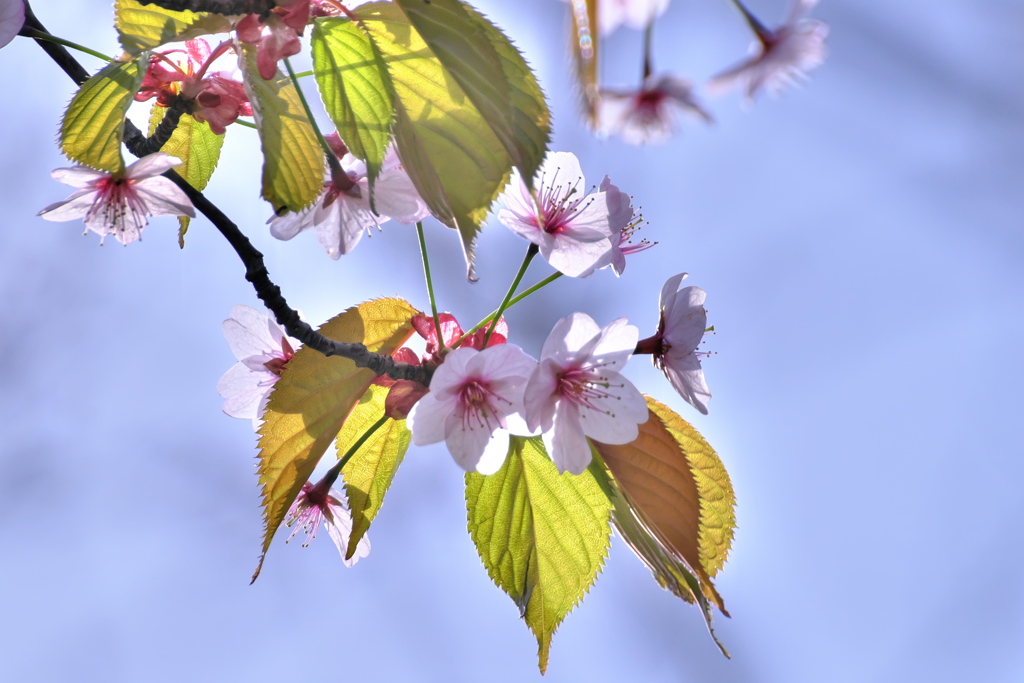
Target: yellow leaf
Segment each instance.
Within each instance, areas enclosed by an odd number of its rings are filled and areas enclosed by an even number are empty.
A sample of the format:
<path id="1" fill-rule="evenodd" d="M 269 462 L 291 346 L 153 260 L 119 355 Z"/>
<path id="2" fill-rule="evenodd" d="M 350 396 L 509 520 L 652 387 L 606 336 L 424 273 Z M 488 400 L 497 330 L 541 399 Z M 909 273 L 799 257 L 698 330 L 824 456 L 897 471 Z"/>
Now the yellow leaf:
<path id="1" fill-rule="evenodd" d="M 258 576 L 264 558 L 276 531 L 284 519 L 289 508 L 328 447 L 338 434 L 353 408 L 365 393 L 375 376 L 371 370 L 357 367 L 352 360 L 335 356 L 327 357 L 307 347 L 298 350 L 286 366 L 271 395 L 260 431 L 259 481 L 262 488 L 265 528 L 262 556 L 253 578 Z M 349 309 L 318 328 L 321 334 L 336 341 L 365 344 L 370 351 L 392 355 L 412 334 L 410 319 L 419 312 L 401 299 L 378 299 Z"/>
<path id="2" fill-rule="evenodd" d="M 162 8 L 155 4 L 143 5 L 135 0 L 115 0 L 115 24 L 122 47 L 127 53 L 136 54 L 144 50 L 154 48 L 168 42 L 187 40 L 205 34 L 230 31 L 232 27 L 229 19 L 222 15 L 184 11 L 174 11 Z"/>

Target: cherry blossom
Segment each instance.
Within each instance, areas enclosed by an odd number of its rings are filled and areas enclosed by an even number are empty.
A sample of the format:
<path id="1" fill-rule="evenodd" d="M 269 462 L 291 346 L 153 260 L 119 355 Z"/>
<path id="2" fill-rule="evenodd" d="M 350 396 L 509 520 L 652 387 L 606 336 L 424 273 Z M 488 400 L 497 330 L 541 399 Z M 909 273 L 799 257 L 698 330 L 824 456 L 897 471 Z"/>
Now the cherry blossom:
<path id="1" fill-rule="evenodd" d="M 607 262 L 599 267 L 604 268 L 611 267 L 617 276 L 621 276 L 624 271 L 626 263 L 626 256 L 652 247 L 656 244 L 643 239 L 633 244 L 632 239 L 635 234 L 642 226 L 642 218 L 634 212 L 630 196 L 611 183 L 609 177 L 605 176 L 600 186 L 600 190 L 608 195 L 608 205 L 612 224 L 624 223 L 624 227 L 609 238 L 611 246 Z M 588 278 L 598 267 L 592 267 L 579 276 Z"/>
<path id="2" fill-rule="evenodd" d="M 751 103 L 761 91 L 766 89 L 774 93 L 780 91 L 785 85 L 806 80 L 806 73 L 824 62 L 826 55 L 825 40 L 828 33 L 827 24 L 804 16 L 817 4 L 818 0 L 794 0 L 786 22 L 773 30 L 766 29 L 741 3 L 736 2 L 737 6 L 744 15 L 757 37 L 751 48 L 752 57 L 713 77 L 707 85 L 711 92 L 721 92 L 738 85 L 745 88 L 747 100 Z"/>
<path id="3" fill-rule="evenodd" d="M 537 246 L 541 255 L 556 269 L 569 276 L 579 277 L 607 264 L 611 260 L 612 237 L 626 226 L 627 217 L 616 202 L 619 195 L 611 197 L 604 190 L 584 195 L 585 181 L 577 158 L 569 152 L 548 153 L 539 171 L 532 193 L 518 174 L 505 190 L 504 199 L 507 208 L 500 211 L 498 219 L 514 232 Z"/>
<path id="4" fill-rule="evenodd" d="M 274 7 L 266 17 L 255 14 L 246 15 L 236 26 L 237 37 L 243 42 L 257 45 L 257 65 L 260 76 L 265 80 L 272 80 L 277 72 L 277 64 L 279 60 L 297 54 L 301 51 L 301 42 L 299 38 L 309 20 L 310 14 L 310 0 L 283 0 Z"/>
<path id="5" fill-rule="evenodd" d="M 455 461 L 465 470 L 489 474 L 499 470 L 509 448 L 508 416 L 522 411 L 523 391 L 527 379 L 538 363 L 516 346 L 509 344 L 499 344 L 480 351 L 469 347 L 460 347 L 450 352 L 435 372 L 430 383 L 430 392 L 413 407 L 408 419 L 413 442 L 418 445 L 426 445 L 444 440 Z"/>
<path id="6" fill-rule="evenodd" d="M 152 54 L 142 85 L 135 97 L 135 101 L 145 101 L 156 97 L 157 104 L 171 108 L 180 98 L 192 102 L 190 113 L 198 121 L 207 121 L 215 134 L 224 134 L 227 125 L 233 123 L 240 115 L 251 116 L 252 110 L 243 85 L 228 72 L 207 73 L 212 64 L 231 47 L 229 43 L 223 43 L 212 52 L 204 39 L 187 40 L 185 50 L 176 49 Z"/>
<path id="7" fill-rule="evenodd" d="M 24 0 L 0 0 L 0 48 L 4 47 L 16 37 L 24 25 L 25 15 Z"/>
<path id="8" fill-rule="evenodd" d="M 337 178 L 328 173 L 323 191 L 315 204 L 304 210 L 273 217 L 269 220 L 271 235 L 282 240 L 289 240 L 303 230 L 314 228 L 320 243 L 331 258 L 336 259 L 351 252 L 366 233 L 393 218 L 402 224 L 413 224 L 429 216 L 429 210 L 412 183 L 393 147 L 387 153 L 380 173 L 374 183 L 374 206 L 377 212 L 371 209 L 369 181 L 365 164 L 347 152 L 339 155 L 343 174 Z"/>
<path id="9" fill-rule="evenodd" d="M 592 458 L 588 437 L 607 444 L 626 444 L 638 438 L 638 425 L 648 420 L 648 410 L 644 398 L 631 382 L 618 372 L 628 360 L 636 345 L 639 331 L 622 317 L 601 328 L 585 313 L 575 313 L 556 323 L 544 344 L 540 362 L 529 378 L 524 395 L 524 416 L 530 430 L 541 430 L 545 447 L 560 472 L 583 473 Z"/>
<path id="10" fill-rule="evenodd" d="M 675 390 L 702 414 L 708 414 L 707 403 L 711 396 L 705 381 L 699 358 L 708 354 L 697 351 L 707 327 L 706 311 L 703 306 L 706 296 L 705 291 L 695 286 L 690 286 L 680 289 L 680 284 L 688 275 L 683 273 L 670 277 L 663 286 L 660 299 L 660 318 L 657 334 L 638 343 L 638 353 L 652 353 L 655 366 L 662 370 Z"/>
<path id="11" fill-rule="evenodd" d="M 246 305 L 237 305 L 232 308 L 230 319 L 225 320 L 222 327 L 226 339 L 238 362 L 223 375 L 217 385 L 218 392 L 225 400 L 222 408 L 225 413 L 233 417 L 252 419 L 254 428 L 259 426 L 269 398 L 269 393 L 298 347 L 299 342 L 289 337 L 273 318 Z"/>
<path id="12" fill-rule="evenodd" d="M 40 211 L 39 215 L 48 221 L 64 221 L 83 218 L 88 228 L 101 236 L 101 245 L 107 235 L 112 235 L 120 242 L 126 245 L 141 238 L 141 232 L 150 216 L 174 215 L 195 217 L 194 208 L 185 193 L 161 173 L 181 164 L 181 160 L 160 151 L 139 159 L 117 174 L 99 171 L 83 166 L 56 169 L 51 174 L 54 179 L 79 189 L 63 201 L 54 203 Z"/>
<path id="13" fill-rule="evenodd" d="M 315 537 L 322 521 L 339 552 L 346 567 L 351 567 L 360 559 L 368 556 L 371 548 L 368 537 L 364 534 L 360 539 L 351 558 L 345 559 L 352 529 L 352 517 L 344 494 L 332 488 L 329 482 L 333 481 L 333 477 L 326 477 L 315 485 L 306 482 L 289 510 L 285 524 L 289 527 L 295 527 L 289 537 L 288 542 L 301 530 L 306 534 L 302 546 L 306 548 Z"/>
<path id="14" fill-rule="evenodd" d="M 676 130 L 676 113 L 681 112 L 712 124 L 713 118 L 694 97 L 691 82 L 670 74 L 652 75 L 645 78 L 640 90 L 630 91 L 602 90 L 597 111 L 597 128 L 602 135 L 614 135 L 633 145 L 665 143 Z"/>

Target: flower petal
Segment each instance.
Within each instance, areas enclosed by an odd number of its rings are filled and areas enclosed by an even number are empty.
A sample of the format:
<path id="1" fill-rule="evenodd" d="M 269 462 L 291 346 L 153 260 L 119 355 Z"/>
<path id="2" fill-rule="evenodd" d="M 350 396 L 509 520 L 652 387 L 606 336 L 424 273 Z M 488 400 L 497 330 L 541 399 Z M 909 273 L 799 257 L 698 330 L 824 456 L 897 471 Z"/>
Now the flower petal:
<path id="1" fill-rule="evenodd" d="M 176 157 L 171 156 L 163 152 L 158 152 L 142 157 L 128 166 L 123 177 L 130 180 L 140 180 L 146 178 L 158 176 L 167 171 L 181 164 L 182 160 Z"/>

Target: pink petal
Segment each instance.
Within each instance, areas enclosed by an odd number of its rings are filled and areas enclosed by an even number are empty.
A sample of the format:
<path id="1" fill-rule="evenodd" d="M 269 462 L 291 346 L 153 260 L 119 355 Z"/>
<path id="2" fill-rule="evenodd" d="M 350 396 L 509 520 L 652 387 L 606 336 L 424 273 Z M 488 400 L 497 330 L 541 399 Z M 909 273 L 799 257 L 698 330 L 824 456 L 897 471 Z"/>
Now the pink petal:
<path id="1" fill-rule="evenodd" d="M 560 472 L 569 472 L 575 475 L 582 474 L 589 464 L 592 458 L 589 442 L 584 434 L 576 408 L 573 404 L 563 400 L 558 406 L 553 418 L 553 427 L 544 433 L 542 438 L 550 456 Z"/>

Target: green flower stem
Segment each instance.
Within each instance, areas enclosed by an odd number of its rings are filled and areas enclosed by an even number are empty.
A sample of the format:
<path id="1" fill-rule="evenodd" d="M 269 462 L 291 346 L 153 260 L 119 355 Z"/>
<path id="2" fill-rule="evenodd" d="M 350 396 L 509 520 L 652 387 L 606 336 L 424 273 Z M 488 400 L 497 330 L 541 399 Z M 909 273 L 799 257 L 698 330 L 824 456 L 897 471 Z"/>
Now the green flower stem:
<path id="1" fill-rule="evenodd" d="M 561 272 L 556 272 L 512 298 L 508 303 L 505 310 L 507 310 L 517 303 L 521 301 L 537 291 L 558 279 L 563 275 Z M 498 310 L 494 311 L 465 333 L 467 335 L 472 334 L 484 325 L 497 318 Z"/>
<path id="2" fill-rule="evenodd" d="M 445 347 L 438 315 L 433 287 L 432 280 L 422 224 L 420 220 L 416 225 L 422 262 L 424 271 L 428 296 L 436 332 L 439 352 L 444 351 Z"/>
<path id="3" fill-rule="evenodd" d="M 324 152 L 331 170 L 332 177 L 346 176 L 342 170 L 339 161 L 320 130 L 317 124 L 310 107 L 298 82 L 298 77 L 295 73 L 288 58 L 284 58 L 283 60 L 291 80 L 296 89 L 298 96 L 310 123 Z"/>
<path id="4" fill-rule="evenodd" d="M 314 71 L 312 70 L 308 70 L 306 71 L 300 72 L 296 74 L 295 73 L 295 78 L 299 78 L 299 79 L 307 77 L 314 75 Z"/>
<path id="5" fill-rule="evenodd" d="M 34 28 L 26 26 L 22 30 L 20 34 L 30 38 L 48 41 L 68 47 L 85 53 L 107 62 L 112 61 L 112 58 L 91 49 L 75 43 L 38 30 Z"/>
<path id="6" fill-rule="evenodd" d="M 240 119 L 236 119 L 235 123 L 239 125 L 253 129 L 257 129 L 257 126 L 253 123 Z"/>
<path id="7" fill-rule="evenodd" d="M 390 418 L 386 415 L 382 415 L 348 450 L 342 458 L 327 473 L 324 478 L 325 480 L 329 478 L 328 486 L 332 485 L 337 478 L 344 467 L 354 455 L 378 429 L 382 427 Z"/>
<path id="8" fill-rule="evenodd" d="M 508 307 L 512 298 L 520 283 L 529 265 L 539 250 L 538 246 L 531 243 L 528 249 L 523 262 L 499 308 L 494 312 L 491 324 L 484 338 L 482 346 L 485 349 L 489 340 L 502 314 Z"/>

